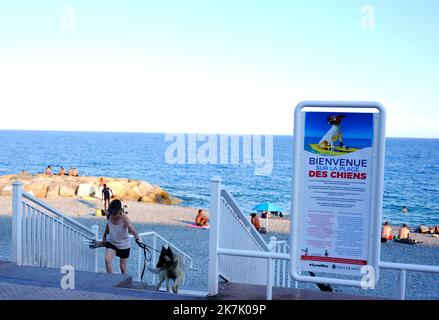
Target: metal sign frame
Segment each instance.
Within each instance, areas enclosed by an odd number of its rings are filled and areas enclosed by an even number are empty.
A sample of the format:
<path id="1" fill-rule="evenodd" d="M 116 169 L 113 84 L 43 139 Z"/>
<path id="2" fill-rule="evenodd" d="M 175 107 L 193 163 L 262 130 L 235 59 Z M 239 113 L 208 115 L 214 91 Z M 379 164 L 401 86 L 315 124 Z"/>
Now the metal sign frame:
<path id="1" fill-rule="evenodd" d="M 290 253 L 291 257 L 290 270 L 291 276 L 297 281 L 317 283 L 322 283 L 360 287 L 364 287 L 364 282 L 360 280 L 352 280 L 344 278 L 330 277 L 314 277 L 302 275 L 298 270 L 300 259 L 300 236 L 301 216 L 300 214 L 302 205 L 301 196 L 302 192 L 303 168 L 304 141 L 305 135 L 305 114 L 307 111 L 312 112 L 342 112 L 350 109 L 350 112 L 358 112 L 373 113 L 374 124 L 374 128 L 372 152 L 372 168 L 370 209 L 371 215 L 369 221 L 368 258 L 368 265 L 374 269 L 373 280 L 377 283 L 379 276 L 380 251 L 381 247 L 380 239 L 381 229 L 383 198 L 384 170 L 385 144 L 385 131 L 386 113 L 384 108 L 380 103 L 375 102 L 304 101 L 296 105 L 294 119 L 293 175 L 292 184 L 291 210 L 292 208 L 290 233 L 292 243 Z"/>

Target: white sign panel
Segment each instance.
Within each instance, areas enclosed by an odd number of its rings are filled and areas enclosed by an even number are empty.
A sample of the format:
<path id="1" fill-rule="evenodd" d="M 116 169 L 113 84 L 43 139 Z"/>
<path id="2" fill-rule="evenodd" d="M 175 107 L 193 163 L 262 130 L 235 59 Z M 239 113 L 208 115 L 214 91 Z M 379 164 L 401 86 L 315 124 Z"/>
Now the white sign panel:
<path id="1" fill-rule="evenodd" d="M 384 128 L 381 124 L 384 116 L 384 111 L 381 106 L 372 104 L 344 103 L 303 103 L 296 112 L 294 143 L 295 143 L 293 187 L 293 218 L 292 229 L 293 242 L 292 258 L 295 262 L 293 272 L 321 272 L 327 274 L 339 274 L 361 276 L 362 266 L 377 266 L 379 255 L 381 215 L 381 207 L 377 213 L 377 208 L 382 205 L 382 168 L 384 156 L 378 157 L 384 149 Z"/>

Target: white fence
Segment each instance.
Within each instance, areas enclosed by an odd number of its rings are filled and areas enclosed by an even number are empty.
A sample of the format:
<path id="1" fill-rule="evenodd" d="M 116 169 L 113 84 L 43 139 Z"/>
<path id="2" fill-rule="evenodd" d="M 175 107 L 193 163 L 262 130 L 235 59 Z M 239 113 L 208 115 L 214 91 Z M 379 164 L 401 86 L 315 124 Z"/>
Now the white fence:
<path id="1" fill-rule="evenodd" d="M 64 265 L 71 265 L 77 270 L 98 272 L 98 252 L 84 245 L 84 241 L 95 239 L 98 237 L 98 225 L 88 228 L 68 217 L 41 201 L 29 194 L 23 191 L 21 182 L 15 182 L 13 185 L 13 201 L 12 205 L 13 209 L 12 228 L 12 261 L 23 266 L 33 266 L 58 268 Z"/>
<path id="2" fill-rule="evenodd" d="M 264 241 L 246 218 L 233 199 L 221 185 L 221 179 L 216 177 L 211 180 L 211 196 L 210 215 L 211 225 L 209 251 L 209 270 L 208 291 L 209 295 L 218 295 L 218 276 L 223 275 L 227 280 L 242 283 L 249 283 L 266 285 L 266 299 L 272 299 L 272 287 L 298 287 L 297 282 L 293 280 L 290 274 L 290 255 L 288 245 L 285 241 L 278 241 L 272 238 L 269 244 L 264 246 Z M 397 298 L 402 300 L 406 299 L 406 276 L 408 271 L 416 272 L 439 273 L 439 266 L 434 266 L 396 263 L 380 261 L 379 268 L 399 271 L 399 289 Z M 334 284 L 345 285 L 350 285 L 356 281 L 341 279 L 334 279 Z M 317 277 L 308 277 L 306 282 L 315 283 L 325 283 L 325 279 Z M 253 275 L 256 269 L 258 273 L 253 277 L 245 274 Z"/>
<path id="3" fill-rule="evenodd" d="M 266 259 L 252 256 L 238 256 L 223 254 L 225 251 L 238 249 L 248 252 L 269 252 L 270 249 L 261 236 L 237 205 L 233 198 L 221 185 L 220 179 L 212 179 L 211 192 L 211 204 L 210 211 L 211 227 L 209 237 L 209 277 L 208 290 L 210 295 L 216 295 L 218 292 L 218 277 L 220 276 L 231 282 L 235 282 L 266 285 L 273 281 L 273 274 L 269 279 L 265 276 L 269 269 L 274 268 L 271 260 L 268 264 Z"/>
<path id="4" fill-rule="evenodd" d="M 193 270 L 193 261 L 191 257 L 183 251 L 160 235 L 155 232 L 146 232 L 144 233 L 140 233 L 141 242 L 149 246 L 151 255 L 146 258 L 151 259 L 146 263 L 146 267 L 155 268 L 159 258 L 162 246 L 166 248 L 169 247 L 172 249 L 173 253 L 181 256 L 183 265 L 183 271 Z M 141 276 L 145 257 L 142 249 L 138 246 L 137 277 L 137 281 L 144 281 L 150 284 L 154 284 L 154 285 L 158 283 L 158 275 L 148 271 L 146 269 L 144 275 L 145 279 L 141 280 Z M 185 282 L 185 278 L 182 279 L 182 286 Z"/>

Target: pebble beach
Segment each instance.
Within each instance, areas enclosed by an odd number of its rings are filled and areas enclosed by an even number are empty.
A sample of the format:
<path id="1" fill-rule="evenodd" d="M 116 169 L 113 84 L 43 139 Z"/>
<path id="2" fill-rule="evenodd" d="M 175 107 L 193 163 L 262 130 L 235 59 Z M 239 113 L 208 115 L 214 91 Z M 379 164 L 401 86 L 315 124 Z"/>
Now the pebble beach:
<path id="1" fill-rule="evenodd" d="M 193 258 L 193 269 L 187 272 L 185 286 L 195 289 L 206 291 L 207 285 L 207 274 L 209 229 L 200 229 L 188 227 L 193 223 L 198 208 L 185 207 L 174 205 L 150 204 L 124 200 L 123 204 L 128 206 L 128 215 L 139 233 L 152 231 L 156 232 L 174 244 Z M 391 242 L 382 244 L 381 261 L 424 264 L 431 265 L 439 265 L 439 238 L 435 238 L 430 235 L 418 234 L 412 234 L 414 238 L 423 242 L 422 244 L 408 245 Z M 101 237 L 106 221 L 105 217 L 95 217 L 96 210 L 101 208 L 102 202 L 98 199 L 62 198 L 45 201 L 61 212 L 73 217 L 86 226 L 99 225 Z M 439 278 L 436 274 L 418 273 L 408 273 L 407 282 L 407 299 L 439 299 Z M 393 299 L 397 296 L 397 272 L 384 270 L 381 274 L 380 280 L 375 290 L 366 290 L 337 286 L 336 290 L 340 292 L 364 295 L 370 295 Z M 10 260 L 11 226 L 12 202 L 10 196 L 0 196 L 0 260 Z M 268 234 L 262 235 L 268 243 L 270 237 L 274 236 L 281 240 L 289 240 L 290 220 L 285 218 L 274 218 L 269 220 Z M 132 255 L 130 261 L 130 274 L 135 276 L 137 272 L 137 250 L 132 250 Z M 314 284 L 300 283 L 298 287 L 318 290 Z M 102 251 L 100 262 L 100 269 L 104 268 Z M 397 232 L 398 227 L 393 227 L 393 233 Z M 264 227 L 266 221 L 262 220 L 262 224 Z M 208 215 L 207 207 L 204 212 Z"/>

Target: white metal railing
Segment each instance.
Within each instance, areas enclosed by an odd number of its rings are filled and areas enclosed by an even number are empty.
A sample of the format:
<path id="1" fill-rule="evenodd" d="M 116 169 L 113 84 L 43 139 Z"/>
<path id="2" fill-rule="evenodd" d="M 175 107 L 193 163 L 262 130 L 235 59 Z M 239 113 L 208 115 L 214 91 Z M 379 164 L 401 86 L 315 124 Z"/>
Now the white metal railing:
<path id="1" fill-rule="evenodd" d="M 23 266 L 33 266 L 57 268 L 66 265 L 71 265 L 77 270 L 98 272 L 98 252 L 95 250 L 90 250 L 88 246 L 83 245 L 84 241 L 97 239 L 99 228 L 97 225 L 89 228 L 66 216 L 42 201 L 23 191 L 23 184 L 17 181 L 13 183 L 13 191 L 12 206 L 13 210 L 12 227 L 12 261 Z"/>
<path id="2" fill-rule="evenodd" d="M 209 271 L 208 290 L 210 295 L 216 295 L 218 291 L 218 277 L 221 276 L 229 281 L 252 284 L 258 284 L 265 285 L 273 280 L 272 278 L 261 277 L 261 275 L 267 274 L 268 270 L 273 268 L 272 261 L 268 264 L 264 258 L 249 256 L 229 255 L 223 254 L 224 250 L 234 250 L 238 249 L 249 252 L 269 252 L 270 249 L 259 233 L 254 227 L 237 205 L 232 196 L 221 186 L 220 179 L 212 179 L 211 202 L 210 212 L 211 226 L 209 237 Z"/>
<path id="3" fill-rule="evenodd" d="M 228 248 L 221 246 L 229 243 L 220 241 L 224 235 L 234 237 L 233 232 L 239 229 L 242 237 L 242 227 L 244 225 L 250 230 L 244 220 L 248 221 L 243 215 L 240 209 L 235 207 L 236 203 L 232 200 L 232 205 L 226 206 L 222 197 L 226 192 L 221 186 L 221 179 L 216 177 L 211 180 L 211 188 L 210 223 L 211 229 L 209 237 L 209 270 L 208 289 L 209 295 L 218 295 L 218 277 L 223 271 L 220 261 L 226 257 L 240 259 L 247 258 L 250 264 L 244 264 L 236 263 L 230 267 L 236 270 L 227 270 L 232 273 L 237 272 L 241 272 L 241 274 L 253 272 L 255 266 L 251 265 L 252 260 L 255 264 L 261 265 L 261 260 L 265 265 L 264 273 L 258 274 L 259 279 L 265 279 L 263 285 L 266 285 L 266 300 L 272 300 L 272 287 L 291 287 L 293 281 L 290 272 L 290 262 L 291 258 L 288 244 L 284 241 L 278 241 L 273 237 L 267 247 L 268 248 L 251 249 L 247 243 L 237 241 L 233 242 L 233 248 Z M 439 266 L 396 263 L 380 261 L 378 265 L 380 268 L 400 271 L 398 280 L 399 290 L 398 299 L 404 300 L 406 296 L 406 276 L 408 271 L 417 272 L 435 273 L 439 274 Z M 334 279 L 333 284 L 350 286 L 354 281 L 346 279 Z M 304 282 L 319 283 L 325 283 L 325 278 L 314 277 Z M 231 219 L 229 210 L 234 213 L 239 217 L 238 221 Z M 234 229 L 230 225 L 233 223 L 240 225 L 241 229 L 235 226 Z M 222 217 L 225 213 L 229 213 L 228 220 Z M 298 287 L 297 281 L 294 281 L 294 288 Z M 247 281 L 251 278 L 246 278 Z M 254 283 L 260 283 L 260 281 Z"/>
<path id="4" fill-rule="evenodd" d="M 186 276 L 186 271 L 193 269 L 193 259 L 187 254 L 182 250 L 163 237 L 159 234 L 151 231 L 152 232 L 139 233 L 140 238 L 142 243 L 144 243 L 150 247 L 151 257 L 147 257 L 151 259 L 151 260 L 147 262 L 146 266 L 150 268 L 156 268 L 156 267 L 162 246 L 166 248 L 169 247 L 174 251 L 172 252 L 181 256 L 183 265 L 183 270 Z M 138 246 L 137 277 L 137 281 L 142 281 L 141 276 L 144 262 L 143 261 L 144 257 L 143 250 Z M 145 270 L 145 274 L 148 277 L 143 280 L 150 284 L 158 284 L 158 275 L 154 273 Z M 185 281 L 185 276 L 182 281 L 183 286 Z M 133 235 L 129 236 L 134 239 Z"/>

